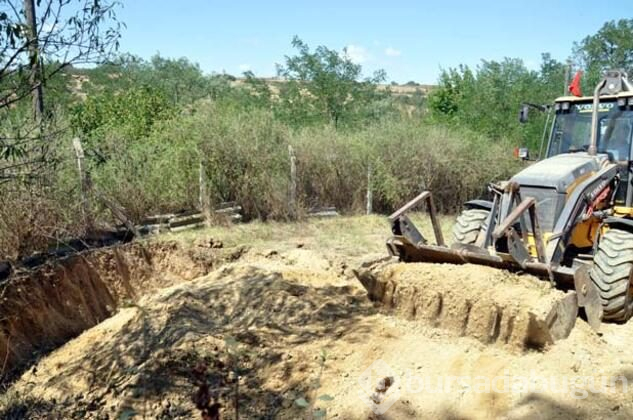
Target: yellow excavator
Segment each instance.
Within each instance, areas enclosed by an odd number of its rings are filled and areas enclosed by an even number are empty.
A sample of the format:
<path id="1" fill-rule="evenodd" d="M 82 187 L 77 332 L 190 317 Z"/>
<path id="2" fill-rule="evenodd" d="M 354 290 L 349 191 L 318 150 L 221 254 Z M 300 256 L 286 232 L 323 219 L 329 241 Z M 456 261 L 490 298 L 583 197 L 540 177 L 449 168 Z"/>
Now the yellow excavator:
<path id="1" fill-rule="evenodd" d="M 602 321 L 626 322 L 633 314 L 633 154 L 632 149 L 633 117 L 633 89 L 624 71 L 608 71 L 595 88 L 593 96 L 567 96 L 556 99 L 553 105 L 543 107 L 554 115 L 544 158 L 526 167 L 508 180 L 488 185 L 489 199 L 468 201 L 455 223 L 451 243 L 445 243 L 435 211 L 431 192 L 426 191 L 389 216 L 393 235 L 387 242 L 388 252 L 402 262 L 416 262 L 484 265 L 506 270 L 531 273 L 575 295 L 548 317 L 546 327 L 551 327 L 562 319 L 575 319 L 581 307 L 590 326 L 598 331 Z M 425 202 L 433 227 L 434 243 L 429 243 L 406 214 Z M 521 122 L 526 120 L 530 106 L 525 104 L 520 113 Z M 569 328 L 564 328 L 562 336 L 569 334 Z M 527 158 L 527 151 L 522 150 L 522 157 Z"/>

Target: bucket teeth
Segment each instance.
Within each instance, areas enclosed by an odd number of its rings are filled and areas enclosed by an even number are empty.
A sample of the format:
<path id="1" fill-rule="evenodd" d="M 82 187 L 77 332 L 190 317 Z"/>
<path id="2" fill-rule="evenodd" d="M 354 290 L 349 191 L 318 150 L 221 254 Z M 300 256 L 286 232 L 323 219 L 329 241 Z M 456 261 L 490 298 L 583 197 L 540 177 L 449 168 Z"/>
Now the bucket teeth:
<path id="1" fill-rule="evenodd" d="M 566 293 L 552 289 L 548 285 L 529 276 L 518 276 L 502 270 L 468 265 L 461 266 L 408 263 L 381 262 L 373 266 L 365 266 L 354 272 L 367 291 L 370 299 L 380 303 L 382 307 L 399 317 L 450 331 L 460 336 L 472 337 L 486 344 L 499 344 L 521 349 L 540 349 L 568 336 L 575 323 L 577 312 L 576 296 L 574 292 Z"/>

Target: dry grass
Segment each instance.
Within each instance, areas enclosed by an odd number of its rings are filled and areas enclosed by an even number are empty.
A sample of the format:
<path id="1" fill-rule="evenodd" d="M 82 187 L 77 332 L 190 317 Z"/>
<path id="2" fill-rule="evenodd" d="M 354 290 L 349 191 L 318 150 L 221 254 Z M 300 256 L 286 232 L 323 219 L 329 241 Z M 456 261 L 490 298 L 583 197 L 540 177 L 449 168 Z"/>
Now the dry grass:
<path id="1" fill-rule="evenodd" d="M 211 237 L 216 240 L 220 240 L 227 246 L 247 245 L 260 250 L 275 248 L 280 250 L 305 245 L 317 250 L 344 251 L 347 255 L 360 256 L 364 254 L 386 252 L 385 241 L 390 235 L 390 227 L 386 216 L 373 215 L 369 216 L 344 216 L 320 219 L 309 219 L 305 221 L 285 223 L 272 221 L 268 222 L 255 221 L 250 223 L 227 226 L 215 226 L 197 230 L 164 234 L 162 239 L 175 239 L 184 243 L 191 243 L 200 237 Z M 432 241 L 432 228 L 428 216 L 424 213 L 414 213 L 410 216 L 424 235 Z M 440 216 L 440 220 L 445 239 L 449 240 L 455 216 Z"/>

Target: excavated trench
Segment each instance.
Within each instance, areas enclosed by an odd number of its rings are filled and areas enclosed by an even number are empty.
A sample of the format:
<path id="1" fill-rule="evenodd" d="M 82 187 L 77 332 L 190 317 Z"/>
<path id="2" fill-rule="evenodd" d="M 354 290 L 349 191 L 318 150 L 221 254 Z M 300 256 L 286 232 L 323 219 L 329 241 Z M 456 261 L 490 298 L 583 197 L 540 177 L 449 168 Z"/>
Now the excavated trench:
<path id="1" fill-rule="evenodd" d="M 84 331 L 111 317 L 122 307 L 133 305 L 142 297 L 161 289 L 206 275 L 223 263 L 236 260 L 244 253 L 244 247 L 225 249 L 210 241 L 186 247 L 175 242 L 149 241 L 93 250 L 49 262 L 33 270 L 13 274 L 0 285 L 0 355 L 2 382 L 9 380 L 40 355 L 60 346 Z M 499 342 L 515 348 L 541 348 L 569 334 L 576 320 L 559 316 L 558 309 L 568 304 L 575 305 L 574 296 L 549 289 L 540 281 L 513 280 L 515 276 L 498 270 L 452 266 L 440 270 L 451 275 L 440 279 L 435 267 L 423 264 L 398 264 L 386 263 L 361 268 L 356 274 L 367 291 L 369 298 L 403 318 L 422 321 L 426 325 L 452 331 L 458 335 L 474 337 L 487 344 Z"/>
<path id="2" fill-rule="evenodd" d="M 2 382 L 9 380 L 40 355 L 57 347 L 115 314 L 119 308 L 132 304 L 142 296 L 164 287 L 205 275 L 222 262 L 239 258 L 244 248 L 222 249 L 211 243 L 186 248 L 175 242 L 135 242 L 120 246 L 87 251 L 61 259 L 48 262 L 36 269 L 13 274 L 0 285 L 0 361 L 2 368 Z"/>

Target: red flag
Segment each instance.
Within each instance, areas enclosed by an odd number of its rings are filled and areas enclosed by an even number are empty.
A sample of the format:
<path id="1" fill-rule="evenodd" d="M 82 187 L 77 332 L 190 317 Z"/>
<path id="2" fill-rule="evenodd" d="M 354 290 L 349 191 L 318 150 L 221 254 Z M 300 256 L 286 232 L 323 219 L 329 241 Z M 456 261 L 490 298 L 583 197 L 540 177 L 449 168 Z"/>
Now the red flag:
<path id="1" fill-rule="evenodd" d="M 573 95 L 578 97 L 582 97 L 581 84 L 580 86 L 581 77 L 583 73 L 582 71 L 577 71 L 571 83 L 568 88 L 569 92 Z"/>

